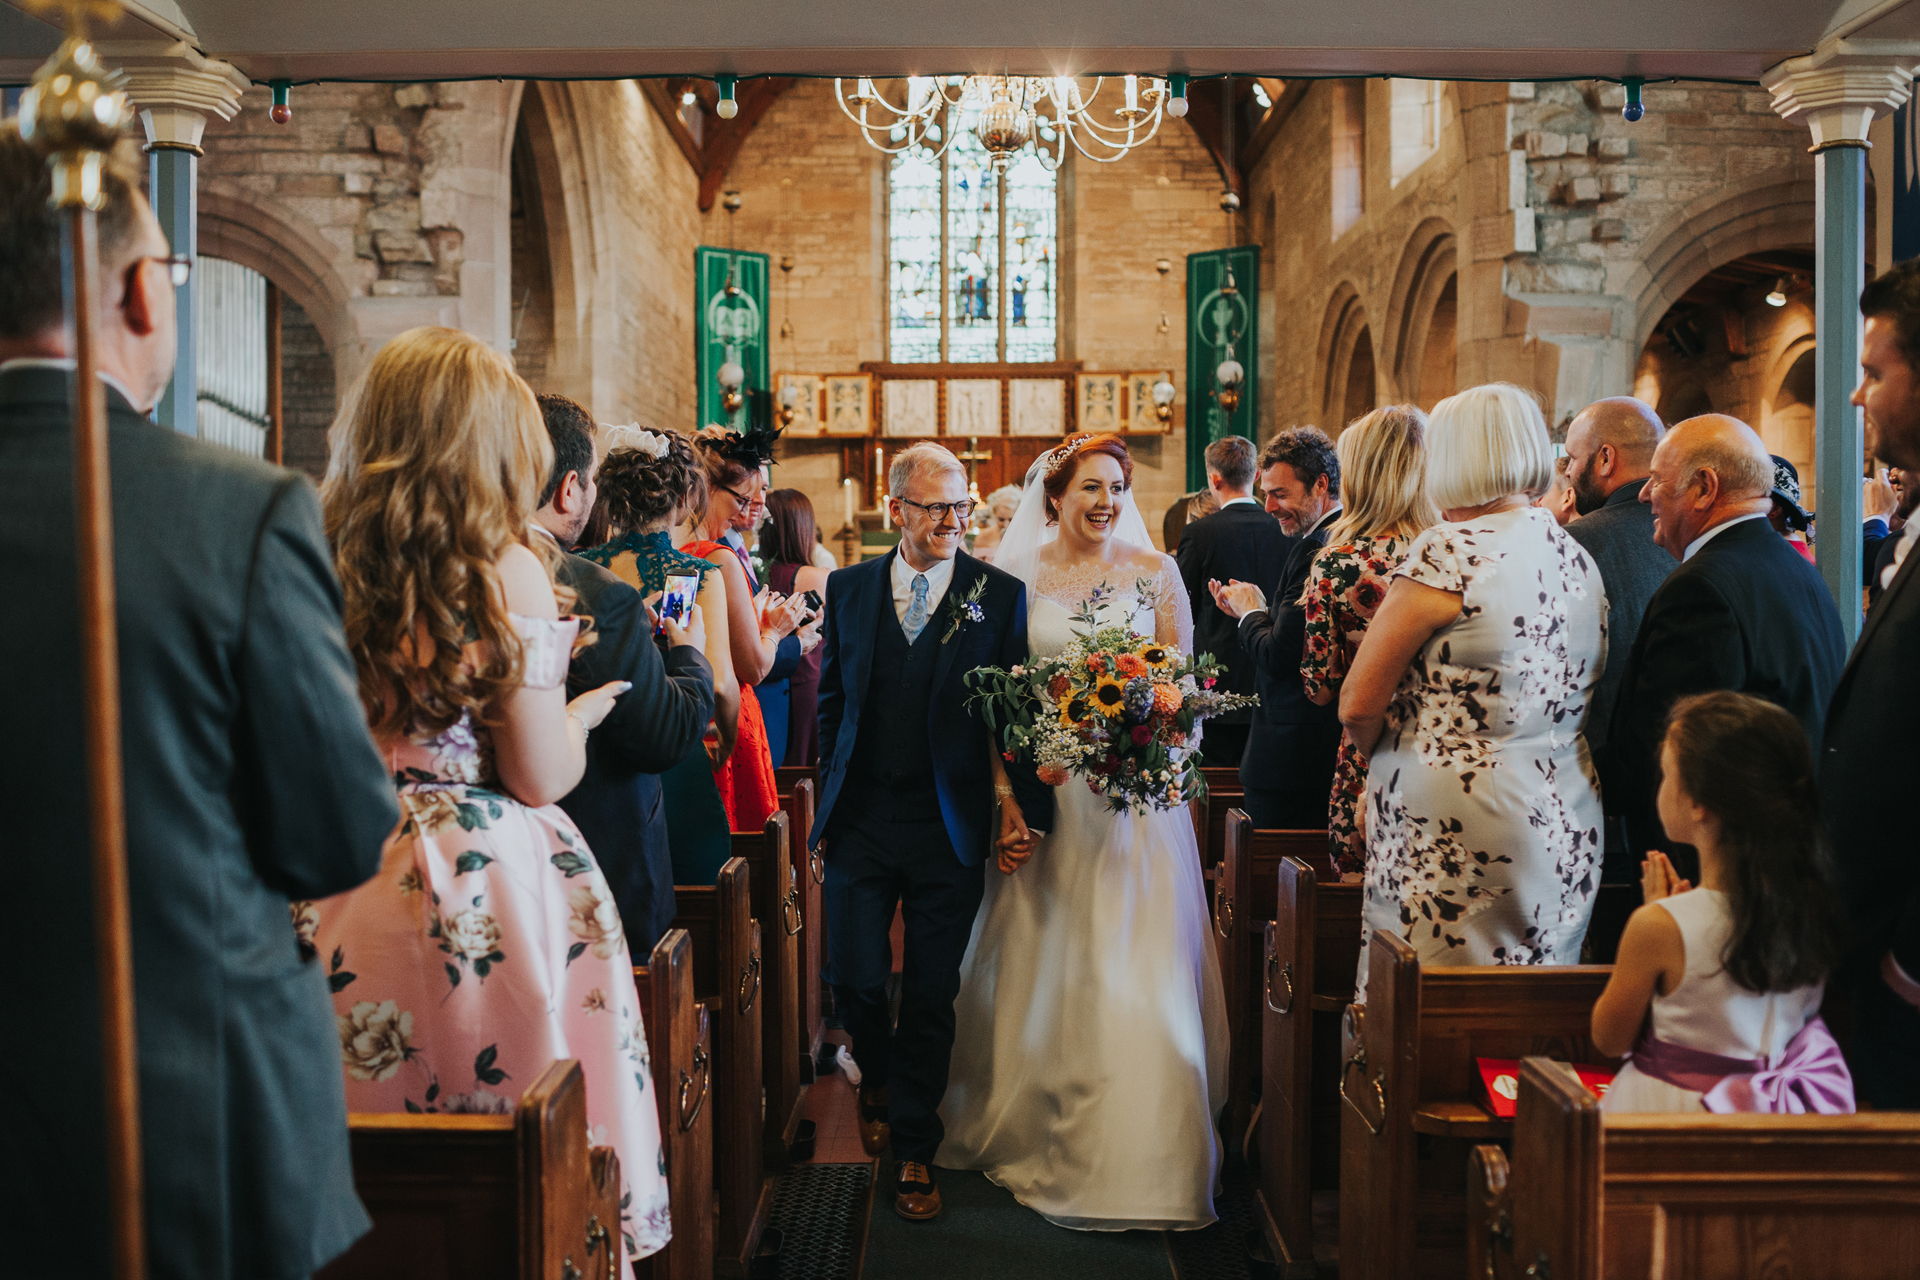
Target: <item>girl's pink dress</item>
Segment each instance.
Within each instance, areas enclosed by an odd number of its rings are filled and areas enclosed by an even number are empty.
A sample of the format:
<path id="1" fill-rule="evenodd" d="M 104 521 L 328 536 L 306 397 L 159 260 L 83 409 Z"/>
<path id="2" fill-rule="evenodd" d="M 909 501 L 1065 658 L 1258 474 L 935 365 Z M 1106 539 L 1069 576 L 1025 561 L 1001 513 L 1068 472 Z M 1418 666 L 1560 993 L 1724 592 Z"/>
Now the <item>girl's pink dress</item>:
<path id="1" fill-rule="evenodd" d="M 494 771 L 490 732 L 466 718 L 429 739 L 382 742 L 402 804 L 402 822 L 387 844 L 378 876 L 354 891 L 318 902 L 293 904 L 296 931 L 320 955 L 330 975 L 350 1112 L 511 1113 L 521 1092 L 555 1059 L 578 1058 L 586 1081 L 591 1141 L 616 1149 L 623 1185 L 622 1227 L 628 1261 L 656 1252 L 670 1240 L 670 1221 L 649 1055 L 627 944 L 611 893 L 581 834 L 559 806 L 527 807 L 504 792 Z M 549 622 L 513 615 L 526 647 L 526 687 L 562 686 L 578 621 Z"/>

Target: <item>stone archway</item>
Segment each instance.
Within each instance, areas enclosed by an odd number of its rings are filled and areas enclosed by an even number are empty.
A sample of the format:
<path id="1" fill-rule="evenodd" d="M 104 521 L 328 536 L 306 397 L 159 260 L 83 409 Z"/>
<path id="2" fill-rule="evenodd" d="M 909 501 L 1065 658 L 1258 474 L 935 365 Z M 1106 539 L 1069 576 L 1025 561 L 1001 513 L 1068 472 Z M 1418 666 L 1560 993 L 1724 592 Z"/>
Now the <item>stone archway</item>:
<path id="1" fill-rule="evenodd" d="M 591 405 L 593 228 L 579 129 L 569 85 L 541 82 L 527 84 L 520 96 L 507 164 L 510 186 L 510 335 L 527 342 L 527 350 L 514 349 L 516 364 L 537 390 L 555 392 Z"/>
<path id="2" fill-rule="evenodd" d="M 1344 282 L 1337 286 L 1325 312 L 1318 347 L 1318 365 L 1324 372 L 1320 399 L 1322 426 L 1329 436 L 1337 436 L 1347 423 L 1375 407 L 1378 381 L 1373 338 L 1365 307 L 1352 283 Z"/>
<path id="3" fill-rule="evenodd" d="M 1456 389 L 1457 245 L 1451 226 L 1442 219 L 1429 217 L 1410 235 L 1397 271 L 1384 324 L 1392 339 L 1387 358 L 1391 371 L 1389 383 L 1400 398 L 1428 409 Z"/>

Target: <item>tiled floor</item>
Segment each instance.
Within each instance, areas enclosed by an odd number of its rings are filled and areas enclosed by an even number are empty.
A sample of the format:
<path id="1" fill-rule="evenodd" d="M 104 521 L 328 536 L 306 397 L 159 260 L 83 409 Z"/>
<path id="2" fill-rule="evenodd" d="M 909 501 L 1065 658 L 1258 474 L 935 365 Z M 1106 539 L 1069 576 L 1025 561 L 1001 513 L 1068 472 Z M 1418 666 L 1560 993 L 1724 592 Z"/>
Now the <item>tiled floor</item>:
<path id="1" fill-rule="evenodd" d="M 818 1078 L 808 1090 L 804 1102 L 804 1115 L 815 1122 L 817 1137 L 813 1163 L 865 1163 L 870 1160 L 860 1143 L 857 1124 L 857 1105 L 855 1091 L 838 1071 Z M 844 1044 L 848 1039 L 843 1032 L 831 1031 L 826 1035 L 829 1043 Z"/>

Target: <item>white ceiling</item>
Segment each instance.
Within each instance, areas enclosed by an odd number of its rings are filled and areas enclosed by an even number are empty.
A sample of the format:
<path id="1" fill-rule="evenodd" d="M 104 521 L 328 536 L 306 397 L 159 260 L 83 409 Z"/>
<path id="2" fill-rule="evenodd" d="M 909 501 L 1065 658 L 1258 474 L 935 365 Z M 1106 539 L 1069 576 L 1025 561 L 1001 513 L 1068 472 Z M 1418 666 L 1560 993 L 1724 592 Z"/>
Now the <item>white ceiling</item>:
<path id="1" fill-rule="evenodd" d="M 686 74 L 890 74 L 1010 70 L 1023 73 L 1179 71 L 1287 76 L 1389 74 L 1439 78 L 1692 77 L 1752 80 L 1784 58 L 1808 52 L 1826 35 L 1920 39 L 1920 0 L 1281 0 L 1053 0 L 975 0 L 962 4 L 912 0 L 445 0 L 133 0 L 114 38 L 155 33 L 187 37 L 206 54 L 231 61 L 254 79 L 412 80 L 535 76 L 577 78 Z M 57 41 L 52 27 L 20 11 L 26 0 L 0 4 L 0 78 L 17 82 Z"/>

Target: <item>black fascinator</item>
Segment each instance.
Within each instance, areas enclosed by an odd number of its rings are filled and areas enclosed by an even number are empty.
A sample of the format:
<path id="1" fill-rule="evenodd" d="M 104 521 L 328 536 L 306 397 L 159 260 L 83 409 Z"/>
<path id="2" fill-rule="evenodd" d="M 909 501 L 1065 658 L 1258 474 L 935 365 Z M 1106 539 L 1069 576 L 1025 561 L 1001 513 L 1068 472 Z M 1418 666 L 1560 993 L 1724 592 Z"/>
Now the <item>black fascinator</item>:
<path id="1" fill-rule="evenodd" d="M 740 432 L 707 430 L 694 437 L 697 444 L 750 469 L 758 469 L 772 464 L 775 444 L 781 434 L 780 430 L 764 423 Z"/>

